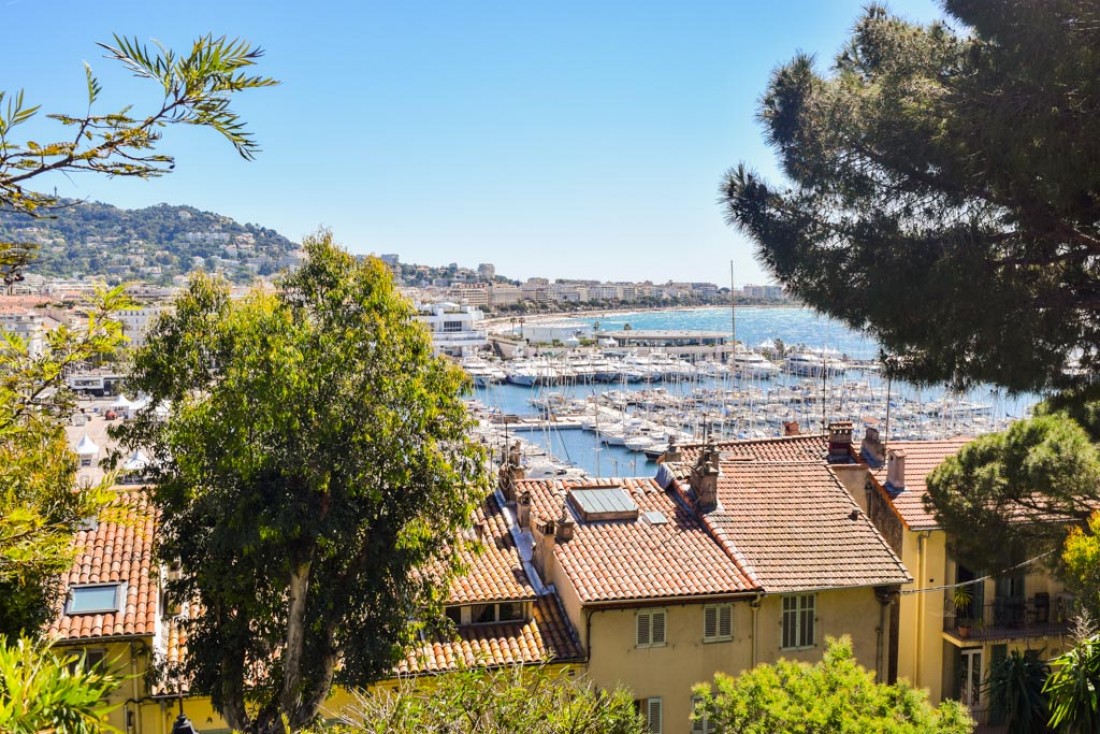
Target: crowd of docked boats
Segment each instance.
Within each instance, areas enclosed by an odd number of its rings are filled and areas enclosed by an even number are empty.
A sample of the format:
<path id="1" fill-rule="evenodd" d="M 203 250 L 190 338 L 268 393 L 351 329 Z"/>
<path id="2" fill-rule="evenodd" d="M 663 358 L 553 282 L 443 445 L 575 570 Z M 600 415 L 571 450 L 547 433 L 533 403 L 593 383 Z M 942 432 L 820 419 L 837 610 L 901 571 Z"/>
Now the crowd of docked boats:
<path id="1" fill-rule="evenodd" d="M 472 375 L 493 368 L 506 376 L 498 380 L 520 385 L 552 387 L 534 391 L 527 401 L 538 419 L 522 419 L 547 431 L 580 429 L 594 434 L 594 443 L 620 447 L 656 458 L 671 442 L 688 443 L 709 435 L 722 440 L 781 436 L 785 424 L 794 423 L 811 432 L 830 420 L 849 419 L 857 424 L 885 421 L 891 439 L 932 439 L 963 435 L 976 435 L 1005 429 L 1011 418 L 997 415 L 993 405 L 942 392 L 926 394 L 893 391 L 877 377 L 839 378 L 842 373 L 856 369 L 836 358 L 812 354 L 814 368 L 801 366 L 800 360 L 779 365 L 758 354 L 738 353 L 726 363 L 708 362 L 691 363 L 663 355 L 526 360 L 526 364 L 495 363 L 483 360 L 465 362 Z M 581 471 L 524 441 L 524 456 L 531 452 L 538 476 L 560 476 Z M 475 403 L 474 410 L 486 435 L 499 444 L 506 429 L 500 409 Z M 619 382 L 618 388 L 610 384 L 586 394 L 553 388 L 570 383 Z M 677 386 L 637 385 L 636 382 L 678 381 Z"/>
<path id="2" fill-rule="evenodd" d="M 473 356 L 463 360 L 462 365 L 478 387 L 504 382 L 529 387 L 598 383 L 635 383 L 689 380 L 701 377 L 721 378 L 729 376 L 751 379 L 768 379 L 783 372 L 800 377 L 834 377 L 853 369 L 871 369 L 875 366 L 870 362 L 848 363 L 838 355 L 825 352 L 794 352 L 779 362 L 773 362 L 760 353 L 750 350 L 737 350 L 727 362 L 708 360 L 692 362 L 659 352 L 640 355 L 636 353 L 576 352 L 554 357 L 526 357 L 500 363 Z"/>

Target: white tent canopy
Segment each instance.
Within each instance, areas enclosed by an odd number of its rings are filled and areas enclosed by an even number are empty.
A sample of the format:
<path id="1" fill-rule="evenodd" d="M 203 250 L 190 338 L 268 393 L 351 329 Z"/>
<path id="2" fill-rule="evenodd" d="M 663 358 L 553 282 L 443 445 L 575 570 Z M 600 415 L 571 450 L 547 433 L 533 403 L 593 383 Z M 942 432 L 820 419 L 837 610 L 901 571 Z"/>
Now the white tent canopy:
<path id="1" fill-rule="evenodd" d="M 95 456 L 99 451 L 99 447 L 91 440 L 87 434 L 84 435 L 74 451 L 80 456 Z"/>
<path id="2" fill-rule="evenodd" d="M 139 472 L 144 470 L 149 464 L 149 458 L 138 448 L 123 465 L 123 470 L 127 472 Z"/>

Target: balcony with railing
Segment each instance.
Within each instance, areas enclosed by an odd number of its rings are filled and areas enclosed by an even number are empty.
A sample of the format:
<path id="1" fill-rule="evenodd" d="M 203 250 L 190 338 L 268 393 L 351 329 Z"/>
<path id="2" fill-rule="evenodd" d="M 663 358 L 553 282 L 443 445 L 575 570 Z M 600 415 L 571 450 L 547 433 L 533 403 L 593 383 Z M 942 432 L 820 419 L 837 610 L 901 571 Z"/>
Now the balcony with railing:
<path id="1" fill-rule="evenodd" d="M 944 615 L 944 630 L 959 639 L 984 641 L 1047 636 L 1059 636 L 1068 634 L 1071 628 L 1071 619 L 1075 613 L 1073 596 L 1059 593 L 1053 600 L 1049 593 L 1037 593 L 1029 597 L 1013 597 L 997 598 L 986 604 L 973 603 L 957 608 L 949 604 Z"/>

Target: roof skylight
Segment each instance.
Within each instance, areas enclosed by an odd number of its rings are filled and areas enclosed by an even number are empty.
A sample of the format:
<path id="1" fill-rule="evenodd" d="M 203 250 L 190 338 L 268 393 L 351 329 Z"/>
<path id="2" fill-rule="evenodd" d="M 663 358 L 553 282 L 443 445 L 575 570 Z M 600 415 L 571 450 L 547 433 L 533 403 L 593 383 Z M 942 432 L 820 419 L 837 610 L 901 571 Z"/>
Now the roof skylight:
<path id="1" fill-rule="evenodd" d="M 71 587 L 65 614 L 73 615 L 77 614 L 106 613 L 119 612 L 125 595 L 124 584 L 120 583 L 112 583 Z"/>
<path id="2" fill-rule="evenodd" d="M 638 506 L 625 490 L 621 487 L 579 487 L 569 490 L 569 499 L 571 503 L 585 521 L 606 520 L 632 520 L 637 519 L 639 512 Z"/>

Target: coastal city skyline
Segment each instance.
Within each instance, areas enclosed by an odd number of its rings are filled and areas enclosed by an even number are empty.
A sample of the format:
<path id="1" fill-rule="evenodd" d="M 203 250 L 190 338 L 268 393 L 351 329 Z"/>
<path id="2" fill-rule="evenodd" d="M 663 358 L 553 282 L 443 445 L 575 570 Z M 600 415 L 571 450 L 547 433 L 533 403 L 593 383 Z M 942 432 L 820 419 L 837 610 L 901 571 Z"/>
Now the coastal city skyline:
<path id="1" fill-rule="evenodd" d="M 722 172 L 743 160 L 772 177 L 776 166 L 753 117 L 772 68 L 800 51 L 814 53 L 824 69 L 837 52 L 862 4 L 846 1 L 826 4 L 804 2 L 762 7 L 740 3 L 523 6 L 367 5 L 356 11 L 299 6 L 265 14 L 259 6 L 198 3 L 182 8 L 113 3 L 77 23 L 61 23 L 48 34 L 14 35 L 0 52 L 4 68 L 22 70 L 0 89 L 25 89 L 28 104 L 41 104 L 44 112 L 80 112 L 84 98 L 82 62 L 88 61 L 104 83 L 100 112 L 134 101 L 136 112 L 157 102 L 155 85 L 132 79 L 102 57 L 96 41 L 109 42 L 114 32 L 180 49 L 205 32 L 240 36 L 267 50 L 261 67 L 283 84 L 234 102 L 264 150 L 252 164 L 234 158 L 223 140 L 186 129 L 167 130 L 162 147 L 179 161 L 173 175 L 155 183 L 76 176 L 49 181 L 59 194 L 133 208 L 164 202 L 189 205 L 274 229 L 295 240 L 323 225 L 355 253 L 397 253 L 405 261 L 439 266 L 457 260 L 494 263 L 512 277 L 710 281 L 734 259 L 738 282 L 768 282 L 746 237 L 726 226 L 715 200 Z M 13 1 L 4 10 L 13 27 L 34 27 L 44 9 L 40 4 Z M 892 11 L 924 23 L 942 14 L 930 0 L 890 2 Z M 60 138 L 57 125 L 40 120 L 31 128 L 38 139 Z"/>

